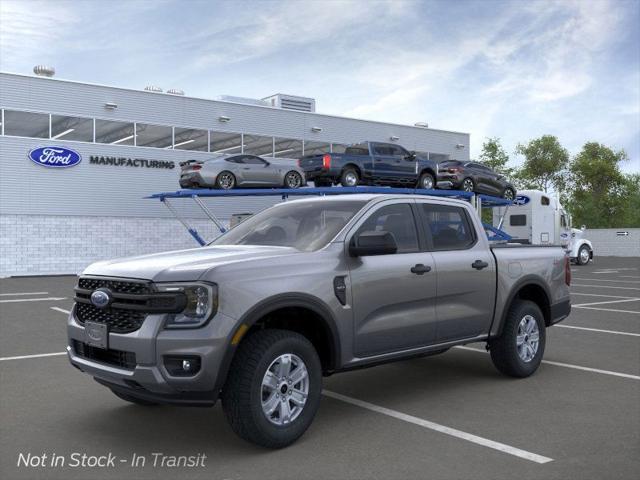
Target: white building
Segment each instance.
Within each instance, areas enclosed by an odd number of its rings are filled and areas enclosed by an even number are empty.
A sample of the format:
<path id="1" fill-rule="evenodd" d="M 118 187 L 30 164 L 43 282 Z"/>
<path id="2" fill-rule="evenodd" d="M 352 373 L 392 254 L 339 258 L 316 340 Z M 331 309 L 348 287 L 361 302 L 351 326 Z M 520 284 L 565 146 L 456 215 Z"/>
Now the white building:
<path id="1" fill-rule="evenodd" d="M 353 119 L 315 113 L 315 100 L 279 94 L 263 100 L 223 97 L 219 101 L 183 96 L 181 91 L 133 90 L 34 76 L 0 73 L 0 276 L 77 273 L 89 263 L 100 259 L 195 246 L 193 239 L 159 202 L 143 199 L 151 193 L 178 190 L 179 162 L 189 159 L 207 159 L 213 152 L 242 153 L 291 158 L 327 151 L 340 152 L 345 145 L 365 140 L 395 142 L 410 150 L 426 152 L 434 159 L 469 159 L 469 134 L 427 128 Z M 77 153 L 81 161 L 69 168 L 47 168 L 30 160 L 29 154 L 34 148 L 63 147 Z M 255 212 L 272 201 L 261 196 L 209 202 L 208 206 L 222 219 L 228 219 L 232 213 Z M 212 226 L 193 205 L 187 203 L 182 211 L 206 234 L 215 235 Z"/>

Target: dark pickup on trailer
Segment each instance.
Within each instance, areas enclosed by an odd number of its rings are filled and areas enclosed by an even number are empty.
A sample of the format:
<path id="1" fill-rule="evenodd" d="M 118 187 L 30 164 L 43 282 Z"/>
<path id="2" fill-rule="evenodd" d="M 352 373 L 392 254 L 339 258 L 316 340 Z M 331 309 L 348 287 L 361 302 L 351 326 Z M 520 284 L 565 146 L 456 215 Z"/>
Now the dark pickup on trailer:
<path id="1" fill-rule="evenodd" d="M 368 185 L 382 185 L 405 186 L 427 189 L 435 189 L 438 170 L 437 163 L 407 150 L 400 145 L 375 142 L 363 142 L 347 147 L 343 154 L 329 153 L 306 156 L 299 160 L 299 166 L 304 170 L 307 181 L 313 181 L 316 187 L 330 186 L 334 184 L 340 184 L 347 187 L 352 187 L 363 184 Z"/>

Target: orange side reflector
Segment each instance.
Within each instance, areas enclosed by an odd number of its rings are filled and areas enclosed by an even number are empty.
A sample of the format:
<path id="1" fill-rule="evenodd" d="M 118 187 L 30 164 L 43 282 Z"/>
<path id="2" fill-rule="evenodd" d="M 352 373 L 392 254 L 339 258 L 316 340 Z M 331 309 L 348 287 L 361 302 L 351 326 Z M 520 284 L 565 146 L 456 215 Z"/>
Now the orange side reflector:
<path id="1" fill-rule="evenodd" d="M 231 345 L 237 345 L 240 341 L 249 328 L 246 324 L 242 324 L 238 329 L 232 338 L 231 343 Z"/>

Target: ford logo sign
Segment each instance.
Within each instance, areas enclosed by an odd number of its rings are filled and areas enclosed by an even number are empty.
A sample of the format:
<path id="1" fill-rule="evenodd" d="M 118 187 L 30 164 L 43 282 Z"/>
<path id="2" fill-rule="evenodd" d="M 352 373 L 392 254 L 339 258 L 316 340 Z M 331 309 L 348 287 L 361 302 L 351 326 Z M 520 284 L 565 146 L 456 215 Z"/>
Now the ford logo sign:
<path id="1" fill-rule="evenodd" d="M 111 302 L 112 298 L 110 291 L 106 290 L 97 290 L 92 293 L 90 297 L 90 300 L 93 305 L 98 308 L 104 308 L 108 306 Z"/>
<path id="2" fill-rule="evenodd" d="M 530 202 L 530 198 L 528 196 L 522 195 L 517 195 L 516 198 L 513 203 L 515 204 L 513 205 L 524 205 Z"/>
<path id="3" fill-rule="evenodd" d="M 39 147 L 31 150 L 28 155 L 29 159 L 35 163 L 42 166 L 54 168 L 65 168 L 74 166 L 80 163 L 82 159 L 81 155 L 75 151 L 67 148 L 55 146 L 49 146 L 45 147 Z"/>

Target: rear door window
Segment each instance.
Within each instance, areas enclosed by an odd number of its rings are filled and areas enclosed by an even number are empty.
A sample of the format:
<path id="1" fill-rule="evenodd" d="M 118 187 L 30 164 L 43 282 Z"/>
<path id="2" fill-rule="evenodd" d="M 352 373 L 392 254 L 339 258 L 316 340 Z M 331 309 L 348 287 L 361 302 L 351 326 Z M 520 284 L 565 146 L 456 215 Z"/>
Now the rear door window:
<path id="1" fill-rule="evenodd" d="M 520 215 L 511 215 L 510 218 L 510 226 L 526 226 L 526 215 L 522 214 L 518 214 Z"/>
<path id="2" fill-rule="evenodd" d="M 454 206 L 424 203 L 420 203 L 419 205 L 425 221 L 425 231 L 426 235 L 431 237 L 431 243 L 434 251 L 469 249 L 474 245 L 476 240 L 475 232 L 466 212 L 464 208 Z"/>

